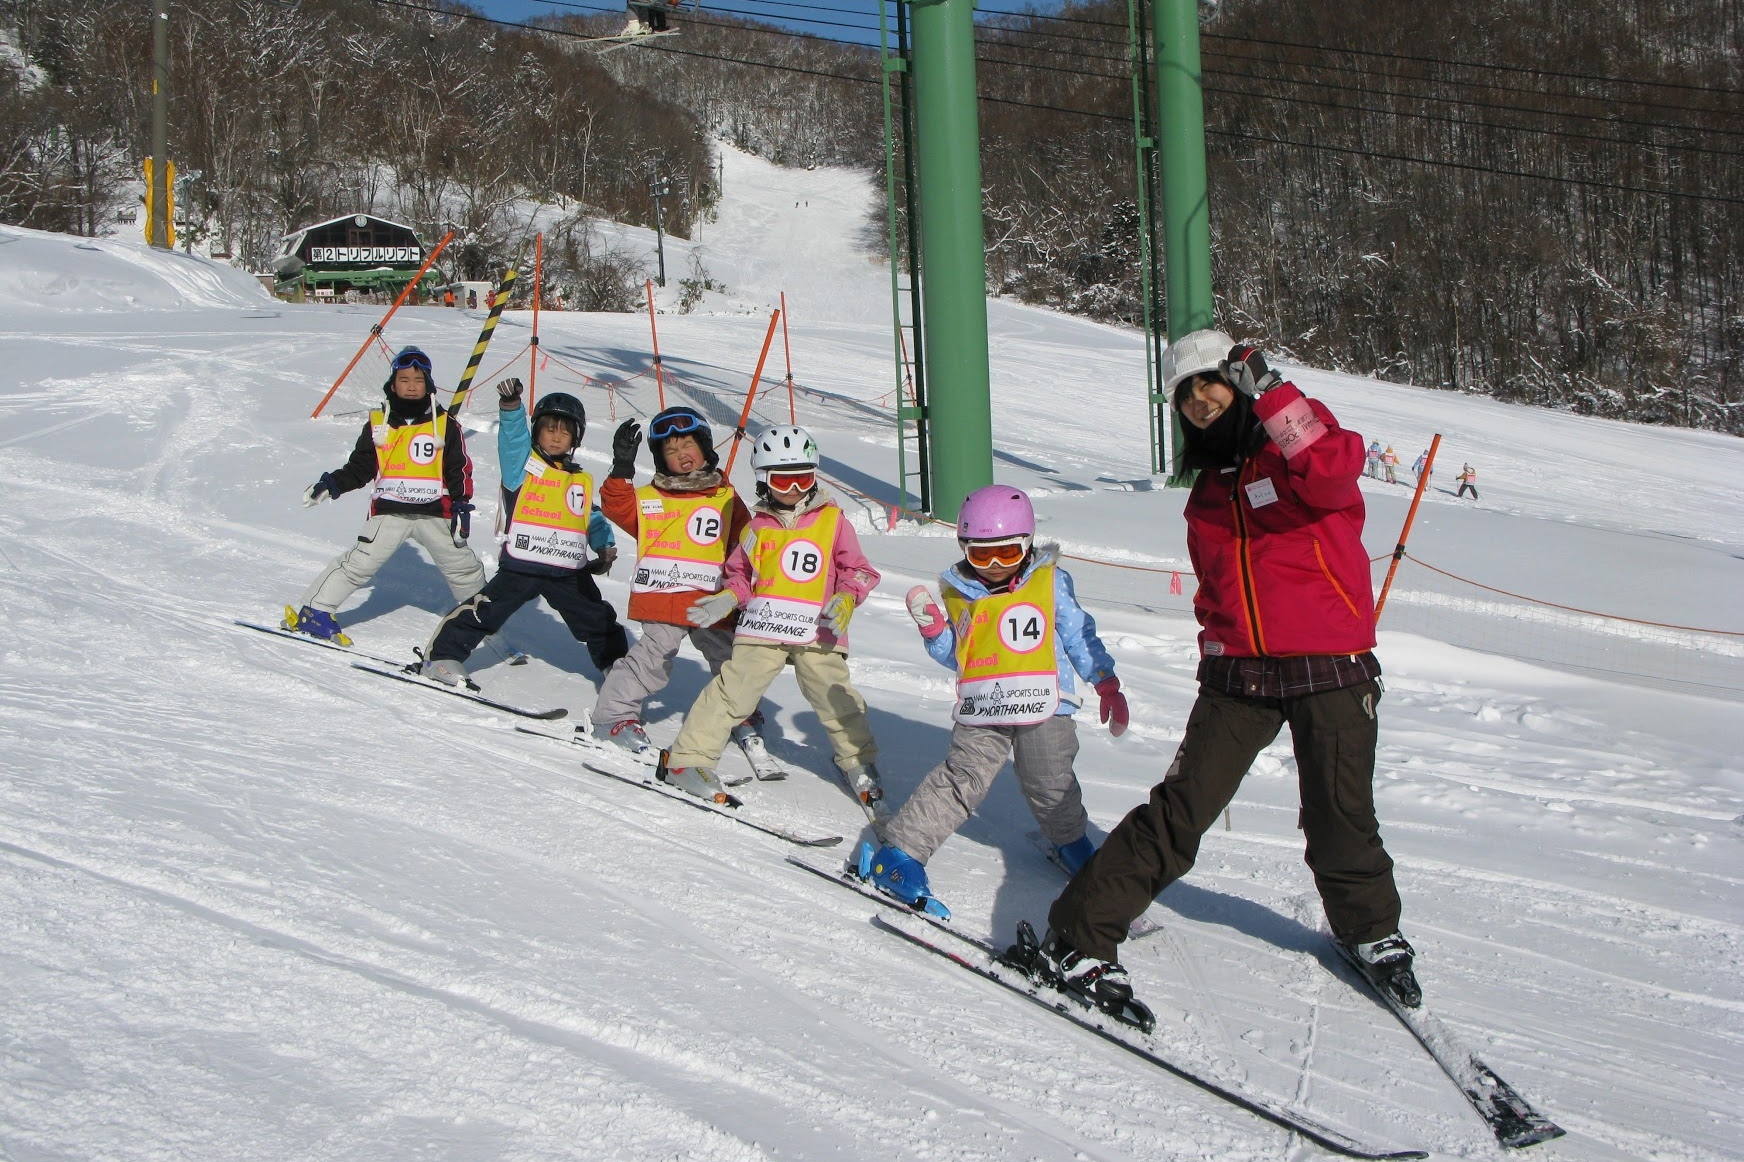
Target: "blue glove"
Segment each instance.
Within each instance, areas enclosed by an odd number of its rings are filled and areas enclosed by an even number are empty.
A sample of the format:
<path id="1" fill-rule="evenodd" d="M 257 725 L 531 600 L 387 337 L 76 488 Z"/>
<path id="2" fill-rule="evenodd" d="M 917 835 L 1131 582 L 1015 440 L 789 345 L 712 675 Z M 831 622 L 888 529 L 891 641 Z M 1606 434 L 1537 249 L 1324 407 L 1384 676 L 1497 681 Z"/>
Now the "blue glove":
<path id="1" fill-rule="evenodd" d="M 332 500 L 338 493 L 338 487 L 331 473 L 323 473 L 319 480 L 305 491 L 303 501 L 303 508 L 312 507 L 322 502 Z"/>
<path id="2" fill-rule="evenodd" d="M 469 501 L 460 500 L 454 502 L 451 523 L 451 533 L 455 547 L 464 547 L 467 543 L 470 532 L 470 518 L 475 506 Z"/>

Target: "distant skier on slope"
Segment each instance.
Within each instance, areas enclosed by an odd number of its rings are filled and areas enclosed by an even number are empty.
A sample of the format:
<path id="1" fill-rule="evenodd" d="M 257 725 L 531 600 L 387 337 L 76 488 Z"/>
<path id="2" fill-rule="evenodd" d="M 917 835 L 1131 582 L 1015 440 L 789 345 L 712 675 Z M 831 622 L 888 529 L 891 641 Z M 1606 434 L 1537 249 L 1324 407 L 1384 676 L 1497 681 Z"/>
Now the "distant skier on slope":
<path id="1" fill-rule="evenodd" d="M 1381 445 L 1377 439 L 1371 443 L 1367 450 L 1366 459 L 1366 474 L 1372 478 L 1379 479 L 1381 466 L 1384 453 Z"/>
<path id="2" fill-rule="evenodd" d="M 1200 689 L 1173 763 L 1146 803 L 1129 813 L 1051 907 L 1049 934 L 1029 965 L 1033 974 L 1115 1013 L 1132 998 L 1130 981 L 1117 960 L 1118 944 L 1154 896 L 1194 866 L 1201 838 L 1231 800 L 1255 757 L 1289 724 L 1297 766 L 1307 855 L 1335 937 L 1351 948 L 1377 982 L 1409 1006 L 1420 1003 L 1409 945 L 1399 931 L 1400 901 L 1374 812 L 1372 786 L 1380 695 L 1368 557 L 1361 540 L 1365 506 L 1357 482 L 1364 457 L 1359 435 L 1339 427 L 1332 413 L 1268 368 L 1261 352 L 1207 329 L 1186 335 L 1167 350 L 1162 366 L 1185 434 L 1177 469 L 1200 469 L 1186 507 L 1189 551 L 1200 586 L 1194 602 L 1201 629 Z"/>
<path id="3" fill-rule="evenodd" d="M 1390 484 L 1397 484 L 1396 471 L 1400 459 L 1389 444 L 1383 453 L 1382 460 L 1386 482 Z"/>
<path id="4" fill-rule="evenodd" d="M 1429 461 L 1429 453 L 1426 448 L 1419 456 L 1413 464 L 1412 469 L 1414 476 L 1420 480 L 1424 477 Z"/>
<path id="5" fill-rule="evenodd" d="M 424 676 L 454 687 L 468 684 L 465 662 L 483 639 L 499 630 L 522 606 L 543 597 L 587 651 L 602 675 L 629 650 L 627 635 L 612 606 L 601 596 L 594 576 L 608 568 L 615 555 L 614 535 L 594 504 L 593 478 L 571 459 L 586 429 L 582 402 L 567 393 L 548 393 L 540 398 L 529 421 L 524 414 L 521 381 L 512 377 L 499 383 L 498 451 L 502 480 L 502 548 L 497 572 L 479 593 L 448 612 L 432 637 L 422 670 Z"/>
<path id="6" fill-rule="evenodd" d="M 1479 498 L 1475 483 L 1477 476 L 1475 469 L 1469 463 L 1465 463 L 1462 471 L 1456 478 L 1459 482 L 1459 488 L 1455 498 L 1463 498 L 1468 490 L 1475 502 Z"/>
<path id="7" fill-rule="evenodd" d="M 395 357 L 383 388 L 386 406 L 372 410 L 345 466 L 326 473 L 305 491 L 303 505 L 308 508 L 374 482 L 368 519 L 356 542 L 318 577 L 296 608 L 286 607 L 284 627 L 343 645 L 351 644 L 334 617 L 341 605 L 373 577 L 409 536 L 423 546 L 442 573 L 457 601 L 471 599 L 486 583 L 482 564 L 467 544 L 472 506 L 471 464 L 460 425 L 436 401 L 430 358 L 416 346 L 406 346 Z"/>
<path id="8" fill-rule="evenodd" d="M 715 675 L 733 654 L 732 616 L 718 625 L 693 625 L 687 615 L 700 599 L 721 589 L 725 560 L 750 521 L 749 511 L 722 472 L 707 420 L 693 408 L 678 406 L 659 411 L 648 423 L 647 445 L 656 467 L 651 483 L 638 487 L 633 482 L 641 432 L 637 420 L 624 420 L 614 435 L 612 468 L 601 490 L 606 516 L 638 541 L 628 614 L 642 629 L 637 642 L 606 678 L 591 716 L 593 736 L 652 761 L 657 757 L 642 724 L 643 701 L 667 686 L 679 648 L 688 637 Z M 756 765 L 763 746 L 758 712 L 732 728 L 732 735 Z M 772 770 L 765 759 L 763 778 Z"/>
<path id="9" fill-rule="evenodd" d="M 1017 488 L 995 485 L 972 491 L 960 509 L 957 534 L 964 558 L 940 575 L 943 609 L 924 585 L 911 588 L 906 601 L 933 660 L 957 671 L 957 703 L 949 751 L 887 823 L 875 827 L 884 846 L 863 845 L 858 862 L 860 876 L 907 903 L 947 917 L 950 912 L 932 895 L 924 864 L 983 802 L 1008 758 L 1012 759 L 1021 792 L 1063 866 L 1076 873 L 1095 850 L 1073 761 L 1079 748 L 1073 715 L 1081 700 L 1074 675 L 1100 697 L 1100 718 L 1117 737 L 1127 729 L 1128 710 L 1112 660 L 1096 633 L 1094 619 L 1077 603 L 1071 577 L 1059 564 L 1056 545 L 1034 545 L 1035 517 L 1029 497 Z"/>

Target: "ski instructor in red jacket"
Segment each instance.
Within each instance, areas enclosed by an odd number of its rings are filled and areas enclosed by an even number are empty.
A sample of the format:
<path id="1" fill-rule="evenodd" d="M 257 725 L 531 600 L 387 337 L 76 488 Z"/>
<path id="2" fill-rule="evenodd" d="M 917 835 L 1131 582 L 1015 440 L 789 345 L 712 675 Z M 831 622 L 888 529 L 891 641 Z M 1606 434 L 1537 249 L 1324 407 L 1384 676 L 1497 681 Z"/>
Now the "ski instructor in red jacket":
<path id="1" fill-rule="evenodd" d="M 1335 937 L 1378 983 L 1409 1007 L 1420 1003 L 1409 944 L 1398 931 L 1401 906 L 1372 802 L 1380 684 L 1369 561 L 1361 539 L 1365 509 L 1358 483 L 1365 457 L 1361 436 L 1340 426 L 1330 410 L 1269 369 L 1261 352 L 1212 329 L 1183 336 L 1165 354 L 1166 389 L 1184 421 L 1180 467 L 1199 471 L 1186 506 L 1189 551 L 1198 580 L 1194 611 L 1201 626 L 1200 688 L 1175 759 L 1147 802 L 1130 812 L 1052 906 L 1035 973 L 1117 1015 L 1131 1000 L 1130 982 L 1117 961 L 1117 944 L 1155 896 L 1194 865 L 1201 838 L 1233 798 L 1253 759 L 1289 724 L 1297 764 L 1306 855 Z"/>

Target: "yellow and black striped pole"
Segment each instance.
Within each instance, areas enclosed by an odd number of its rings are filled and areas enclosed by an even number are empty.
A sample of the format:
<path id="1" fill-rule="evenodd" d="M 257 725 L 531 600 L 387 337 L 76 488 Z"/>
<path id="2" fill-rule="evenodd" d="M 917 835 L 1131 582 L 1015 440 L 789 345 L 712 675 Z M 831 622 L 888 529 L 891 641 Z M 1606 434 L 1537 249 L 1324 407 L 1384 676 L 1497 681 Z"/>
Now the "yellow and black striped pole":
<path id="1" fill-rule="evenodd" d="M 458 413 L 465 404 L 472 384 L 517 277 L 517 270 L 511 268 L 505 274 L 496 292 L 474 348 L 448 409 L 451 414 Z"/>

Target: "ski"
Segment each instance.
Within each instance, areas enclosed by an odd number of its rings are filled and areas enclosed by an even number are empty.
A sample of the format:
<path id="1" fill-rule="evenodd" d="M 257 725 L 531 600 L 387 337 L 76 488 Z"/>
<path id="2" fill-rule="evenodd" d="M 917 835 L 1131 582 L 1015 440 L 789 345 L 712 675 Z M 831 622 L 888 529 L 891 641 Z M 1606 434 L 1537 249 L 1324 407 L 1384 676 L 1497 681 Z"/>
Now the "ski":
<path id="1" fill-rule="evenodd" d="M 391 666 L 401 665 L 397 660 L 376 655 L 353 646 L 346 646 L 277 626 L 272 626 L 240 619 L 233 619 L 234 625 L 274 636 L 279 638 L 301 643 Z"/>
<path id="2" fill-rule="evenodd" d="M 734 813 L 740 801 L 733 798 L 731 808 L 716 805 L 661 784 L 653 777 L 651 768 L 647 768 L 648 774 L 638 776 L 616 771 L 597 763 L 583 760 L 582 767 L 589 772 L 658 794 L 671 801 L 705 811 L 756 831 L 798 846 L 807 847 L 829 847 L 842 843 L 842 836 L 807 837 L 780 827 L 760 823 Z M 518 732 L 578 746 L 588 750 L 601 750 L 598 744 L 517 725 Z M 626 760 L 634 761 L 626 754 Z"/>
<path id="3" fill-rule="evenodd" d="M 953 936 L 980 951 L 981 964 L 899 923 L 891 922 L 879 913 L 871 922 L 877 927 L 1027 999 L 1034 1004 L 1119 1047 L 1150 1064 L 1260 1118 L 1335 1153 L 1352 1158 L 1386 1160 L 1427 1159 L 1427 1152 L 1416 1150 L 1381 1150 L 1342 1131 L 1186 1067 L 1160 1055 L 1149 1038 L 1120 1026 L 1107 1028 L 1089 1011 L 1081 1015 L 1068 1006 L 1066 995 L 1036 984 L 1021 976 L 1017 982 L 1006 978 L 998 953 L 989 945 L 947 928 Z"/>
<path id="4" fill-rule="evenodd" d="M 1027 838 L 1043 857 L 1070 880 L 1073 874 L 1060 859 L 1053 846 L 1040 831 L 1033 830 L 1026 833 Z M 1163 926 L 1159 923 L 1150 919 L 1148 915 L 1142 914 L 1128 924 L 1128 940 L 1137 940 L 1161 931 Z"/>
<path id="5" fill-rule="evenodd" d="M 1424 1006 L 1406 1008 L 1387 990 L 1379 986 L 1349 949 L 1335 938 L 1332 942 L 1340 955 L 1351 964 L 1370 991 L 1380 999 L 1408 1029 L 1464 1095 L 1504 1147 L 1521 1148 L 1563 1136 L 1565 1131 L 1539 1112 L 1475 1054 Z"/>
<path id="6" fill-rule="evenodd" d="M 787 768 L 768 751 L 765 741 L 759 734 L 747 733 L 741 736 L 735 732 L 734 740 L 752 769 L 755 778 L 759 781 L 778 781 L 788 778 Z"/>
<path id="7" fill-rule="evenodd" d="M 493 699 L 472 691 L 459 689 L 408 673 L 403 669 L 385 669 L 355 661 L 352 668 L 368 673 L 418 686 L 436 692 L 464 699 L 477 704 L 522 717 L 544 720 L 564 719 L 568 713 L 566 708 L 538 710 L 523 707 Z"/>

